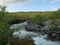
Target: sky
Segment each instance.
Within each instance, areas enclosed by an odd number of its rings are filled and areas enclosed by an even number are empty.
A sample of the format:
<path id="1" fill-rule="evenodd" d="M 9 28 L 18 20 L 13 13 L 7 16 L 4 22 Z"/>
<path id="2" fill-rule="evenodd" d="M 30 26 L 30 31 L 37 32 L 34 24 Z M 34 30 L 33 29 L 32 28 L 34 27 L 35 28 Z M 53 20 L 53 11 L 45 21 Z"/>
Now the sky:
<path id="1" fill-rule="evenodd" d="M 0 5 L 5 6 L 7 6 L 6 10 L 10 12 L 14 12 L 23 11 L 52 11 L 56 10 L 60 8 L 60 0 L 0 0 Z"/>

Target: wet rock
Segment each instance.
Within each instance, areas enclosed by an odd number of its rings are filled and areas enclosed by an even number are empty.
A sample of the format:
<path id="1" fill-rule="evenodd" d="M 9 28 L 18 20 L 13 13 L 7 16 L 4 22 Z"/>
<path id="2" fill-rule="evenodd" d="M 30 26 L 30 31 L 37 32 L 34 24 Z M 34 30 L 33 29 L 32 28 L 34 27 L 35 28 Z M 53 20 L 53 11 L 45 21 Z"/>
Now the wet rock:
<path id="1" fill-rule="evenodd" d="M 26 26 L 25 24 L 25 29 L 28 31 L 40 31 L 40 25 L 30 22 L 29 23 L 28 22 Z"/>
<path id="2" fill-rule="evenodd" d="M 56 38 L 57 34 L 55 33 L 51 33 L 51 36 L 54 38 Z"/>
<path id="3" fill-rule="evenodd" d="M 60 33 L 57 32 L 59 31 L 53 31 L 47 34 L 48 38 L 55 40 L 60 40 Z"/>
<path id="4" fill-rule="evenodd" d="M 60 40 L 60 34 L 57 34 L 56 39 L 56 40 Z"/>

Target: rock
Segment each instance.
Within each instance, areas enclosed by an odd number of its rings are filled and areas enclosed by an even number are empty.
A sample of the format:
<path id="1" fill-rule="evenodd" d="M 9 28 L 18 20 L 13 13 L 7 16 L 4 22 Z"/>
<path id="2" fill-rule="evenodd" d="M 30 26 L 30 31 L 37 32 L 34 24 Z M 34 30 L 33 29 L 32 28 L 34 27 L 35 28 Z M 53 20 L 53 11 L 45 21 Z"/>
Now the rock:
<path id="1" fill-rule="evenodd" d="M 54 38 L 56 38 L 57 34 L 55 33 L 51 33 L 51 36 Z"/>
<path id="2" fill-rule="evenodd" d="M 29 21 L 29 24 L 28 22 L 26 26 L 25 24 L 25 29 L 29 31 L 39 31 L 40 29 L 40 25 L 38 25 L 36 24 L 31 22 L 31 24 Z"/>
<path id="3" fill-rule="evenodd" d="M 44 26 L 42 26 L 30 21 L 29 22 L 28 20 L 27 25 L 25 25 L 25 29 L 28 31 L 31 31 L 42 32 L 46 33 L 49 29 L 49 23 L 48 22 L 44 22 Z"/>
<path id="4" fill-rule="evenodd" d="M 52 39 L 55 40 L 60 40 L 60 33 L 57 31 L 52 31 L 47 34 L 48 38 L 51 38 L 52 41 Z"/>

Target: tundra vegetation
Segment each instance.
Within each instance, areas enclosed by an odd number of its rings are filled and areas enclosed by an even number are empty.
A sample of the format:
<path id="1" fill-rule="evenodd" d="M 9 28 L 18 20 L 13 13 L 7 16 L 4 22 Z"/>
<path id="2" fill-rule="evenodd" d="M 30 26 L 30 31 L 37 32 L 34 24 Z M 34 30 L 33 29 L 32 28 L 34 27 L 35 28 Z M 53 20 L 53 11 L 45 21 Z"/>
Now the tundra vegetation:
<path id="1" fill-rule="evenodd" d="M 59 25 L 60 25 L 59 20 L 60 22 L 60 9 L 56 11 L 52 11 L 42 12 L 7 12 L 6 10 L 6 6 L 2 6 L 4 7 L 0 6 L 0 45 L 25 45 L 23 44 L 28 45 L 33 45 L 33 43 L 31 42 L 28 41 L 30 40 L 26 40 L 24 39 L 20 40 L 18 39 L 14 39 L 11 37 L 11 33 L 12 34 L 14 30 L 12 30 L 10 29 L 11 23 L 12 21 L 17 19 L 22 20 L 31 20 L 37 24 L 42 25 L 44 24 L 42 23 L 46 20 L 52 20 L 51 24 L 55 26 L 54 27 L 50 27 L 50 30 L 60 30 L 60 28 L 56 27 Z M 28 43 L 29 44 L 25 44 L 27 41 Z M 25 41 L 21 41 L 23 40 Z M 20 42 L 24 42 L 22 43 Z M 17 43 L 16 44 L 16 42 L 17 42 Z"/>

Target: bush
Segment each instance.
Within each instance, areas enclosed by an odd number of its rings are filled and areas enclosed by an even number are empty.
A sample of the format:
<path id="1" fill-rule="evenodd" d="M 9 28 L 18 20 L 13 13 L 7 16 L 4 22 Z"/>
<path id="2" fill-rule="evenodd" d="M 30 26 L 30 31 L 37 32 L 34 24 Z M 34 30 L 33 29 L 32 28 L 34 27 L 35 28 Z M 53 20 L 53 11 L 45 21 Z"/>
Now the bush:
<path id="1" fill-rule="evenodd" d="M 51 23 L 50 30 L 54 31 L 52 30 L 58 30 L 56 31 L 60 30 L 60 21 L 56 19 L 54 21 L 53 19 Z"/>
<path id="2" fill-rule="evenodd" d="M 43 23 L 45 20 L 43 16 L 41 15 L 37 15 L 33 18 L 33 22 L 38 23 L 36 24 L 43 26 L 41 25 L 45 25 Z"/>
<path id="3" fill-rule="evenodd" d="M 9 13 L 5 11 L 5 6 L 3 7 L 1 7 L 0 16 L 1 20 L 0 18 L 0 45 L 6 45 L 7 41 L 8 43 L 8 38 L 12 31 L 12 30 L 9 29 L 10 25 L 10 24 L 7 23 L 11 20 L 11 19 L 8 14 Z"/>

